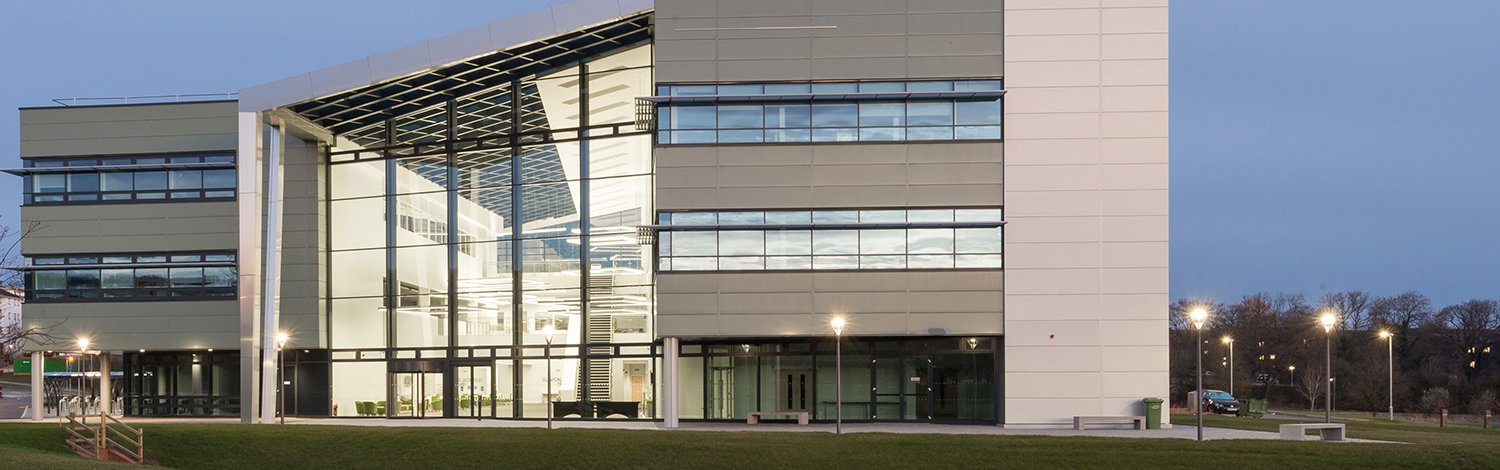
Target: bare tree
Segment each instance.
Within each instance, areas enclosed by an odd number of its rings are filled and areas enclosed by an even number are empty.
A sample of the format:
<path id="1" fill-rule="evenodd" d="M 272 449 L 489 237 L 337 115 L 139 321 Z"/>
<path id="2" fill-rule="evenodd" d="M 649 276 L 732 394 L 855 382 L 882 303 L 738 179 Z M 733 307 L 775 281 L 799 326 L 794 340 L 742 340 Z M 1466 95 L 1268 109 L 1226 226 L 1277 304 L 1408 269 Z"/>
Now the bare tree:
<path id="1" fill-rule="evenodd" d="M 1297 392 L 1309 400 L 1309 409 L 1315 409 L 1319 397 L 1323 396 L 1327 385 L 1327 380 L 1325 376 L 1323 367 L 1318 365 L 1307 365 L 1305 374 L 1302 374 L 1294 385 Z"/>
<path id="2" fill-rule="evenodd" d="M 1466 376 L 1473 381 L 1487 366 L 1486 357 L 1496 343 L 1496 330 L 1500 325 L 1500 301 L 1475 299 L 1443 308 L 1438 315 L 1442 325 L 1445 326 L 1452 346 L 1456 346 L 1462 352 Z"/>
<path id="3" fill-rule="evenodd" d="M 1427 297 L 1415 291 L 1409 291 L 1398 295 L 1377 299 L 1371 304 L 1370 315 L 1373 326 L 1386 326 L 1394 329 L 1398 336 L 1408 336 L 1411 331 L 1421 325 L 1433 314 L 1431 302 Z"/>
<path id="4" fill-rule="evenodd" d="M 1328 293 L 1321 298 L 1319 303 L 1322 308 L 1331 309 L 1338 313 L 1343 321 L 1343 328 L 1351 330 L 1367 330 L 1372 323 L 1369 315 L 1372 303 L 1370 294 L 1362 291 L 1352 290 Z"/>
<path id="5" fill-rule="evenodd" d="M 0 324 L 0 364 L 9 364 L 27 341 L 37 345 L 53 344 L 59 340 L 50 334 L 56 324 L 43 327 L 25 327 L 19 324 Z M 39 223 L 33 222 L 16 228 L 6 224 L 0 224 L 0 267 L 16 267 L 22 264 L 21 242 L 42 227 Z M 17 269 L 0 269 L 0 289 L 5 289 L 19 293 L 24 287 L 24 272 Z"/>

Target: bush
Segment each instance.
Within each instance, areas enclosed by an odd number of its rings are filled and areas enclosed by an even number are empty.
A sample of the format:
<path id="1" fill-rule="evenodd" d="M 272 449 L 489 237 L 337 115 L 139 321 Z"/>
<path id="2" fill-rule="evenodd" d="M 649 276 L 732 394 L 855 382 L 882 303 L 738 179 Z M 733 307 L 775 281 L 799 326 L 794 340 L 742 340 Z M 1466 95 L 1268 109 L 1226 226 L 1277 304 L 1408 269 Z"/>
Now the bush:
<path id="1" fill-rule="evenodd" d="M 1495 390 L 1484 390 L 1473 397 L 1468 404 L 1466 411 L 1470 414 L 1483 414 L 1485 411 L 1494 409 L 1496 406 L 1497 398 Z"/>
<path id="2" fill-rule="evenodd" d="M 1451 396 L 1448 390 L 1442 387 L 1433 387 L 1423 391 L 1417 405 L 1418 411 L 1426 413 L 1437 413 L 1443 409 L 1448 409 L 1451 402 Z"/>

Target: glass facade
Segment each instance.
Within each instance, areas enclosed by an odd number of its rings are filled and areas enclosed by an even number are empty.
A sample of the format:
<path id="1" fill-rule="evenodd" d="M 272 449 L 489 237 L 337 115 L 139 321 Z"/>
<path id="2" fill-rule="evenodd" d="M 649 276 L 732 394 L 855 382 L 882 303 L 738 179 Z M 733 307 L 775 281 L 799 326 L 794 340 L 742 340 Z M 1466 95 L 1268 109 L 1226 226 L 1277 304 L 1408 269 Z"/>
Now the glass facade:
<path id="1" fill-rule="evenodd" d="M 423 417 L 461 416 L 545 418 L 550 363 L 553 414 L 559 417 L 639 418 L 653 415 L 652 266 L 635 236 L 636 226 L 650 224 L 652 180 L 650 132 L 634 130 L 634 99 L 651 91 L 650 47 L 642 45 L 590 58 L 452 99 L 441 105 L 398 115 L 366 134 L 384 135 L 386 140 L 360 149 L 333 149 L 329 167 L 330 285 L 330 343 L 333 349 L 333 400 L 344 415 Z"/>
<path id="2" fill-rule="evenodd" d="M 659 144 L 766 143 L 994 140 L 1002 139 L 1002 82 L 998 80 L 965 80 L 955 81 L 788 83 L 742 84 L 667 85 L 658 87 L 657 127 Z"/>
<path id="3" fill-rule="evenodd" d="M 235 198 L 236 177 L 233 154 L 190 154 L 186 155 L 123 155 L 117 156 L 28 159 L 23 162 L 26 169 L 24 204 L 90 204 L 104 202 L 178 202 L 186 200 L 231 200 Z"/>
<path id="4" fill-rule="evenodd" d="M 234 252 L 172 252 L 168 253 L 126 253 L 35 256 L 29 258 L 31 269 L 26 277 L 28 302 L 100 302 L 126 300 L 231 300 L 236 297 L 238 280 Z"/>
<path id="5" fill-rule="evenodd" d="M 232 351 L 183 351 L 179 352 L 124 352 L 124 393 L 121 397 L 125 414 L 132 416 L 236 416 L 240 413 L 239 384 L 239 353 Z"/>
<path id="6" fill-rule="evenodd" d="M 941 209 L 684 212 L 659 213 L 659 268 L 664 272 L 699 271 L 846 270 L 1001 268 L 1003 211 L 997 208 Z"/>
<path id="7" fill-rule="evenodd" d="M 991 422 L 999 421 L 1000 337 L 892 338 L 844 338 L 841 354 L 835 351 L 833 339 L 783 339 L 773 342 L 684 344 L 680 369 L 681 417 L 740 421 L 753 411 L 807 411 L 811 419 L 869 421 Z M 843 397 L 837 397 L 837 380 L 842 371 Z"/>

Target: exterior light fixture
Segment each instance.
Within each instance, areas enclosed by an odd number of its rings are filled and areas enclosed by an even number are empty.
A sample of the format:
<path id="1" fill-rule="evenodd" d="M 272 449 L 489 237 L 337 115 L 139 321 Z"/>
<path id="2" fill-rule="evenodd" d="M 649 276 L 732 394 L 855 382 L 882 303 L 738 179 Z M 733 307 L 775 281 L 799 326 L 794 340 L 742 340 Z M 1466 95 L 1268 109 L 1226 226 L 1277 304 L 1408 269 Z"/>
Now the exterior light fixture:
<path id="1" fill-rule="evenodd" d="M 1202 306 L 1196 306 L 1188 314 L 1196 333 L 1198 350 L 1196 372 L 1196 390 L 1194 407 L 1196 414 L 1197 425 L 1196 429 L 1198 441 L 1203 441 L 1203 418 L 1202 414 L 1203 390 L 1202 380 L 1203 374 L 1202 367 L 1203 348 L 1202 330 L 1208 318 L 1208 310 Z"/>
<path id="2" fill-rule="evenodd" d="M 842 333 L 846 325 L 846 319 L 841 315 L 836 315 L 830 321 L 830 325 L 835 334 L 836 356 L 836 406 L 835 410 L 836 418 L 836 434 L 841 434 L 842 414 L 842 366 L 841 351 Z"/>
<path id="3" fill-rule="evenodd" d="M 1394 422 L 1393 391 L 1394 393 L 1393 378 L 1394 371 L 1393 354 L 1393 335 L 1389 330 L 1383 329 L 1378 332 L 1379 337 L 1387 341 L 1388 349 L 1388 418 Z"/>
<path id="4" fill-rule="evenodd" d="M 1333 383 L 1331 353 L 1331 342 L 1332 332 L 1338 321 L 1338 317 L 1330 311 L 1326 311 L 1319 317 L 1319 322 L 1325 331 L 1326 386 L 1328 387 L 1328 394 L 1325 400 L 1325 422 L 1331 423 L 1331 415 L 1333 395 Z"/>

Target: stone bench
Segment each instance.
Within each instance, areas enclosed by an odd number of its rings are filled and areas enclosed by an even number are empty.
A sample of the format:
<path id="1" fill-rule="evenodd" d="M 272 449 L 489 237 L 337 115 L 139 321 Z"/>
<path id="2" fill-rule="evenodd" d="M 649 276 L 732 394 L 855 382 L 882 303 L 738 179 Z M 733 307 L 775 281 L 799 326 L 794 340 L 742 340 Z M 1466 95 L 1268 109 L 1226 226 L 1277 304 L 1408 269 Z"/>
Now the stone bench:
<path id="1" fill-rule="evenodd" d="M 773 416 L 797 417 L 798 425 L 809 425 L 809 413 L 805 411 L 754 411 L 747 413 L 747 418 L 746 423 L 751 425 L 758 424 L 762 417 Z"/>
<path id="2" fill-rule="evenodd" d="M 1142 430 L 1146 429 L 1145 416 L 1074 416 L 1073 420 L 1074 430 L 1086 430 L 1086 425 L 1090 423 L 1099 424 L 1131 424 L 1137 430 Z"/>
<path id="3" fill-rule="evenodd" d="M 1279 428 L 1281 440 L 1312 440 L 1339 441 L 1345 440 L 1345 425 L 1341 423 L 1299 423 L 1295 424 L 1282 424 Z M 1319 430 L 1318 438 L 1310 439 L 1306 433 L 1310 430 Z"/>

